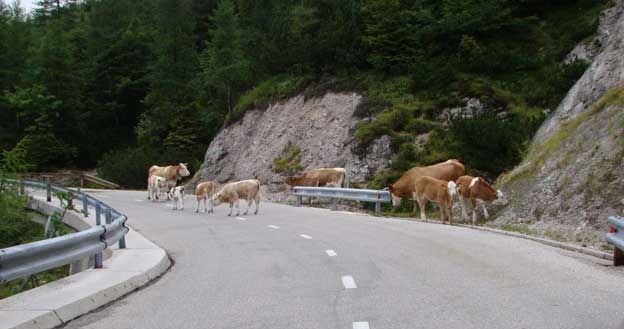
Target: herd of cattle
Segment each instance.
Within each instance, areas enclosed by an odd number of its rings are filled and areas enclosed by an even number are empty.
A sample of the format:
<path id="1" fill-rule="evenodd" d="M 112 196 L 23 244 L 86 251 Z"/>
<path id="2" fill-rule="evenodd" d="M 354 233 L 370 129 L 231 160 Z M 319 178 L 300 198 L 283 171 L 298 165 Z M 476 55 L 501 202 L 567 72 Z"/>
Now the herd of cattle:
<path id="1" fill-rule="evenodd" d="M 388 186 L 393 206 L 398 206 L 403 197 L 413 201 L 413 210 L 415 214 L 417 204 L 420 209 L 421 219 L 426 219 L 425 208 L 428 202 L 435 202 L 440 210 L 442 223 L 447 218 L 451 222 L 452 218 L 451 211 L 454 200 L 459 199 L 464 220 L 468 218 L 467 209 L 470 204 L 473 225 L 477 220 L 477 207 L 481 205 L 485 218 L 489 217 L 485 203 L 502 203 L 507 202 L 502 192 L 495 189 L 482 178 L 465 175 L 464 165 L 458 160 L 453 159 L 430 166 L 415 167 L 407 171 L 394 183 Z M 203 202 L 204 212 L 212 213 L 215 207 L 223 203 L 229 203 L 231 217 L 234 206 L 239 216 L 239 199 L 247 201 L 246 215 L 253 202 L 256 206 L 254 214 L 258 213 L 260 198 L 260 181 L 253 179 L 224 184 L 217 192 L 217 185 L 211 181 L 199 183 L 195 190 L 197 205 L 196 212 L 200 212 L 200 206 Z M 173 209 L 184 209 L 185 186 L 176 186 L 179 180 L 190 175 L 186 164 L 182 163 L 165 167 L 155 166 L 149 167 L 148 180 L 148 199 L 155 200 L 164 199 L 173 200 Z M 300 175 L 287 177 L 286 183 L 291 186 L 334 187 L 349 187 L 348 174 L 344 168 L 320 168 L 307 171 Z"/>

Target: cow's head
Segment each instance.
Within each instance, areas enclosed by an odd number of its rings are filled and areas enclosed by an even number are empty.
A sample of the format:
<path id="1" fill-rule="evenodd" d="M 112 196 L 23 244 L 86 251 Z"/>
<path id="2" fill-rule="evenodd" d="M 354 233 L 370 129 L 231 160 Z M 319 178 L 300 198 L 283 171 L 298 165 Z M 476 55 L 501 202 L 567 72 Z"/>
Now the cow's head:
<path id="1" fill-rule="evenodd" d="M 498 205 L 506 205 L 508 202 L 506 195 L 500 190 L 496 190 L 496 199 L 493 203 L 493 204 Z"/>
<path id="2" fill-rule="evenodd" d="M 396 193 L 395 195 L 395 190 L 393 184 L 390 184 L 388 188 L 389 191 L 391 196 L 393 206 L 397 207 L 398 206 L 400 205 L 401 199 Z"/>
<path id="3" fill-rule="evenodd" d="M 223 191 L 219 191 L 213 195 L 212 200 L 214 206 L 217 206 L 225 202 L 228 202 L 229 200 L 229 199 L 226 195 L 221 192 Z"/>
<path id="4" fill-rule="evenodd" d="M 301 177 L 301 175 L 297 176 L 288 176 L 286 179 L 286 183 L 291 186 L 296 186 L 298 183 Z"/>
<path id="5" fill-rule="evenodd" d="M 179 163 L 178 167 L 178 175 L 181 177 L 186 177 L 190 175 L 190 173 L 188 169 L 187 168 L 188 163 Z"/>

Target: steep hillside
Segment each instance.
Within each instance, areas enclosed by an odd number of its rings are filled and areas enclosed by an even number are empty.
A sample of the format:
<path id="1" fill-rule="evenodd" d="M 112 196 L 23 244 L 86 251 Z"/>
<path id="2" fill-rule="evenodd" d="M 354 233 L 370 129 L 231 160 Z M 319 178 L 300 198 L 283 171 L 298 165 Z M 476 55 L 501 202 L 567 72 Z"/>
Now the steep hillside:
<path id="1" fill-rule="evenodd" d="M 624 194 L 624 42 L 624 2 L 618 1 L 602 14 L 600 28 L 593 44 L 596 49 L 580 53 L 597 53 L 591 65 L 570 91 L 551 116 L 545 121 L 536 134 L 525 161 L 502 179 L 502 188 L 509 193 L 511 203 L 498 216 L 495 223 L 519 225 L 560 239 L 589 244 L 601 244 L 607 227 L 607 215 L 623 214 Z"/>
<path id="2" fill-rule="evenodd" d="M 298 149 L 298 163 L 302 169 L 324 167 L 347 167 L 350 182 L 362 182 L 377 170 L 386 166 L 390 153 L 388 137 L 378 139 L 363 158 L 357 155 L 354 149 L 353 133 L 357 124 L 360 120 L 352 115 L 364 97 L 356 93 L 328 93 L 320 97 L 308 99 L 301 95 L 271 105 L 265 110 L 257 109 L 246 113 L 243 119 L 223 129 L 211 143 L 206 153 L 203 165 L 194 178 L 193 182 L 209 179 L 221 183 L 232 180 L 256 178 L 269 186 L 269 192 L 277 193 L 284 190 L 284 181 L 286 173 L 276 173 L 273 167 L 274 159 L 282 157 L 287 146 Z"/>

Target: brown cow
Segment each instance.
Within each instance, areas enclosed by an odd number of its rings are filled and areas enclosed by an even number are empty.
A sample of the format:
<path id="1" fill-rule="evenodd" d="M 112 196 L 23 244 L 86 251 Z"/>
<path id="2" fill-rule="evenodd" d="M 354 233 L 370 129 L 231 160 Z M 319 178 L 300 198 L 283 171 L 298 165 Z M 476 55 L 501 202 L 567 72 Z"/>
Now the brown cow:
<path id="1" fill-rule="evenodd" d="M 427 202 L 430 201 L 437 203 L 440 210 L 442 223 L 445 223 L 445 213 L 451 225 L 452 217 L 452 207 L 453 199 L 457 191 L 456 184 L 452 181 L 447 181 L 441 180 L 428 176 L 423 176 L 416 179 L 414 183 L 414 199 L 416 199 L 419 206 L 422 220 L 426 220 L 425 209 Z"/>
<path id="2" fill-rule="evenodd" d="M 348 178 L 346 174 L 346 170 L 343 168 L 319 168 L 303 172 L 301 175 L 287 177 L 286 182 L 288 185 L 293 186 L 331 187 L 342 187 L 343 183 L 348 187 Z"/>
<path id="3" fill-rule="evenodd" d="M 196 213 L 198 213 L 200 206 L 200 201 L 204 200 L 203 201 L 204 205 L 204 212 L 212 213 L 214 212 L 213 201 L 212 199 L 215 191 L 215 187 L 216 187 L 215 183 L 211 181 L 206 181 L 208 182 L 203 182 L 197 185 L 195 192 L 196 197 L 197 201 L 197 206 Z M 210 203 L 210 209 L 207 208 L 207 204 L 208 200 Z"/>
<path id="4" fill-rule="evenodd" d="M 441 163 L 425 167 L 415 167 L 406 172 L 394 183 L 389 185 L 389 189 L 392 199 L 392 205 L 397 206 L 400 204 L 401 198 L 412 198 L 414 190 L 414 183 L 416 179 L 423 176 L 427 176 L 446 181 L 453 181 L 463 175 L 465 171 L 464 166 L 461 162 L 455 159 L 451 159 Z M 413 212 L 416 213 L 416 200 L 414 200 L 413 208 Z"/>
<path id="5" fill-rule="evenodd" d="M 457 181 L 458 193 L 460 197 L 460 202 L 462 210 L 462 216 L 464 220 L 468 220 L 468 215 L 466 209 L 467 208 L 466 204 L 467 200 L 470 200 L 472 208 L 472 222 L 475 226 L 477 222 L 476 208 L 478 203 L 481 204 L 486 220 L 489 216 L 484 203 L 492 203 L 498 201 L 506 202 L 504 194 L 499 190 L 495 189 L 482 178 L 465 175 L 460 177 Z"/>
<path id="6" fill-rule="evenodd" d="M 226 202 L 230 204 L 230 213 L 227 215 L 231 217 L 233 205 L 236 204 L 237 212 L 237 217 L 239 214 L 239 199 L 245 199 L 247 202 L 247 208 L 244 214 L 246 215 L 253 201 L 255 201 L 256 207 L 254 214 L 258 213 L 260 198 L 260 181 L 253 179 L 255 180 L 247 180 L 229 183 L 223 186 L 213 197 L 213 202 L 215 206 L 219 205 Z"/>
<path id="7" fill-rule="evenodd" d="M 186 163 L 179 163 L 179 165 L 162 167 L 154 165 L 150 167 L 148 173 L 148 177 L 155 175 L 160 176 L 166 179 L 166 184 L 169 189 L 174 188 L 178 180 L 182 178 L 190 175 L 189 171 Z"/>

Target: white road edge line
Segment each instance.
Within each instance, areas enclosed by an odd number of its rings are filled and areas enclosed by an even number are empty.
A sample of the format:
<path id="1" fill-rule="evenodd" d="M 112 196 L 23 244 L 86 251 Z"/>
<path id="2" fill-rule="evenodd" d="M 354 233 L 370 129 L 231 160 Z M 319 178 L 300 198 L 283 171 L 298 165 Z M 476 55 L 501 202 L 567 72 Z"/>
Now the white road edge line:
<path id="1" fill-rule="evenodd" d="M 307 239 L 312 239 L 312 237 L 308 235 L 304 234 L 303 234 L 298 235 L 302 238 Z"/>
<path id="2" fill-rule="evenodd" d="M 281 227 L 273 225 L 268 225 L 267 227 L 274 229 L 278 229 Z"/>
<path id="3" fill-rule="evenodd" d="M 327 250 L 324 252 L 326 252 L 328 256 L 333 257 L 337 256 L 336 252 L 333 250 Z"/>
<path id="4" fill-rule="evenodd" d="M 240 217 L 236 217 L 236 219 L 244 221 L 246 220 L 246 218 Z"/>
<path id="5" fill-rule="evenodd" d="M 357 287 L 354 280 L 352 276 L 348 275 L 344 276 L 342 276 L 342 282 L 345 289 L 353 289 L 357 288 Z"/>
<path id="6" fill-rule="evenodd" d="M 369 325 L 368 322 L 353 322 L 352 325 L 352 329 L 369 329 Z"/>

